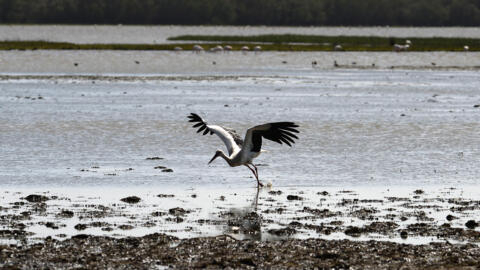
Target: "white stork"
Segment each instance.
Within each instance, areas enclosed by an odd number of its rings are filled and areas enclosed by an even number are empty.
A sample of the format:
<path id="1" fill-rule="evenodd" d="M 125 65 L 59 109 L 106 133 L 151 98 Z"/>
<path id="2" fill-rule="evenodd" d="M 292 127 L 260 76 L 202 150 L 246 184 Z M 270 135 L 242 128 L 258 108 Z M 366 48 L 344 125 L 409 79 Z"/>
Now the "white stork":
<path id="1" fill-rule="evenodd" d="M 193 127 L 198 129 L 197 134 L 203 131 L 203 135 L 210 133 L 210 135 L 215 134 L 225 143 L 228 152 L 228 156 L 221 150 L 217 150 L 208 164 L 214 161 L 217 157 L 221 157 L 232 167 L 244 165 L 250 169 L 254 175 L 258 183 L 258 187 L 263 186 L 258 177 L 258 169 L 253 163 L 253 159 L 259 156 L 261 152 L 262 141 L 262 137 L 266 139 L 271 140 L 280 144 L 284 143 L 290 146 L 295 143 L 294 139 L 299 139 L 294 133 L 300 133 L 297 129 L 299 126 L 292 122 L 282 122 L 268 123 L 251 127 L 247 131 L 243 141 L 238 134 L 234 130 L 216 125 L 210 125 L 195 113 L 191 113 L 188 117 L 190 122 L 195 123 Z"/>

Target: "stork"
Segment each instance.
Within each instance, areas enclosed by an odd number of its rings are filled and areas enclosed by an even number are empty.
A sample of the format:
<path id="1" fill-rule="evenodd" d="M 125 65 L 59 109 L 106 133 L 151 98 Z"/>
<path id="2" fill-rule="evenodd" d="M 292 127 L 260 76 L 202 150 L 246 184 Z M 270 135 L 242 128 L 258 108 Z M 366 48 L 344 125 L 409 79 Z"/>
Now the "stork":
<path id="1" fill-rule="evenodd" d="M 252 127 L 248 129 L 243 140 L 234 130 L 216 125 L 207 124 L 201 117 L 192 112 L 188 117 L 190 122 L 194 123 L 193 127 L 198 128 L 197 133 L 203 132 L 203 135 L 210 134 L 211 135 L 216 134 L 225 144 L 228 152 L 228 156 L 221 150 L 217 150 L 208 164 L 212 163 L 217 157 L 222 157 L 231 167 L 235 167 L 243 165 L 249 168 L 254 175 L 257 181 L 258 187 L 263 186 L 258 177 L 258 169 L 253 163 L 253 159 L 259 156 L 265 150 L 261 150 L 262 142 L 262 137 L 280 144 L 284 143 L 291 147 L 292 144 L 296 142 L 293 140 L 299 138 L 293 133 L 300 133 L 297 129 L 299 126 L 292 122 L 280 122 L 268 123 Z"/>

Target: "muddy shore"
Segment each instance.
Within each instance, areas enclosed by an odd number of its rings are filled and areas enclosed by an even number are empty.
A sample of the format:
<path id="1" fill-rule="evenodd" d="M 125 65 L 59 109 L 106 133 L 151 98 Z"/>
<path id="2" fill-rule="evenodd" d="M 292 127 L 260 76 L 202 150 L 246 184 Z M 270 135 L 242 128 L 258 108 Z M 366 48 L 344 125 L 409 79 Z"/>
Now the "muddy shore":
<path id="1" fill-rule="evenodd" d="M 183 240 L 162 234 L 153 234 L 142 237 L 131 237 L 118 239 L 107 237 L 99 237 L 84 235 L 77 235 L 67 240 L 59 241 L 50 238 L 41 243 L 26 247 L 14 246 L 0 246 L 0 269 L 64 269 L 68 268 L 83 269 L 163 269 L 167 268 L 186 269 L 198 268 L 217 269 L 416 269 L 479 269 L 480 248 L 474 244 L 458 245 L 440 243 L 425 245 L 409 245 L 378 241 L 358 242 L 346 240 L 330 240 L 314 239 L 302 240 L 294 239 L 275 241 L 236 240 L 230 236 L 184 239 Z"/>
<path id="2" fill-rule="evenodd" d="M 467 196 L 469 191 L 455 188 L 375 191 L 311 188 L 261 189 L 253 194 L 250 189 L 231 191 L 215 191 L 191 190 L 173 193 L 153 193 L 126 191 L 110 198 L 53 192 L 3 192 L 0 208 L 0 269 L 162 269 L 167 268 L 188 269 L 192 268 L 235 269 L 312 269 L 316 267 L 321 269 L 477 269 L 480 265 L 480 236 L 478 214 L 480 206 L 475 194 Z"/>

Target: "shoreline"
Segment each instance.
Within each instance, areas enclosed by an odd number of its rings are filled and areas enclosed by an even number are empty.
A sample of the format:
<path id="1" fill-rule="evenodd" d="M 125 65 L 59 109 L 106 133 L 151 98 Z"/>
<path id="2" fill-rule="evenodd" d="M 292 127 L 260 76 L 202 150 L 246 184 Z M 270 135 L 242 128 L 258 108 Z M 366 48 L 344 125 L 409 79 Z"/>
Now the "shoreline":
<path id="1" fill-rule="evenodd" d="M 348 189 L 336 187 L 289 187 L 262 189 L 256 194 L 255 188 L 242 188 L 233 190 L 226 188 L 213 189 L 209 188 L 167 189 L 155 192 L 150 188 L 90 188 L 76 189 L 60 188 L 10 188 L 2 193 L 0 243 L 0 269 L 13 269 L 17 267 L 62 269 L 74 267 L 99 268 L 145 268 L 164 269 L 168 267 L 181 269 L 198 267 L 247 269 L 254 268 L 308 268 L 313 267 L 336 268 L 386 269 L 402 267 L 429 269 L 467 267 L 478 267 L 480 263 L 476 259 L 480 254 L 480 228 L 470 224 L 480 213 L 477 188 L 434 187 L 421 188 L 409 187 L 385 187 Z"/>

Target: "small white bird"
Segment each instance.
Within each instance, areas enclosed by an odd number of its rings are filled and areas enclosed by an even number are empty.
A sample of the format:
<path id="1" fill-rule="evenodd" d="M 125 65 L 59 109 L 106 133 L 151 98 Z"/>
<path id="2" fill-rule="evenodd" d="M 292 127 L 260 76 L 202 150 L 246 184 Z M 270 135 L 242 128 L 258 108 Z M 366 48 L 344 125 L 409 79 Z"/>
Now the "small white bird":
<path id="1" fill-rule="evenodd" d="M 221 150 L 217 150 L 215 154 L 208 164 L 214 161 L 217 157 L 221 157 L 232 167 L 244 165 L 250 169 L 254 175 L 257 181 L 258 187 L 263 186 L 258 177 L 258 169 L 253 163 L 253 159 L 259 156 L 264 150 L 261 150 L 262 142 L 262 138 L 274 141 L 280 144 L 284 143 L 290 146 L 295 143 L 294 139 L 299 139 L 294 133 L 300 133 L 297 129 L 299 126 L 292 122 L 281 122 L 269 123 L 258 125 L 248 129 L 243 141 L 240 137 L 234 130 L 220 126 L 207 124 L 201 117 L 192 112 L 188 117 L 190 122 L 195 123 L 193 127 L 198 129 L 197 134 L 203 131 L 203 135 L 210 133 L 210 135 L 215 134 L 225 143 L 228 152 L 228 156 Z"/>
<path id="2" fill-rule="evenodd" d="M 199 45 L 194 45 L 192 49 L 195 53 L 199 53 L 205 50 L 204 49 L 204 48 Z"/>
<path id="3" fill-rule="evenodd" d="M 398 44 L 394 44 L 393 46 L 393 50 L 396 52 L 407 51 L 409 50 L 410 46 L 409 44 L 403 45 Z"/>
<path id="4" fill-rule="evenodd" d="M 223 52 L 224 50 L 222 46 L 218 45 L 217 46 L 210 49 L 210 52 L 215 52 L 213 53 L 219 52 Z"/>

